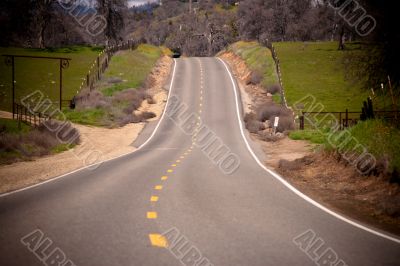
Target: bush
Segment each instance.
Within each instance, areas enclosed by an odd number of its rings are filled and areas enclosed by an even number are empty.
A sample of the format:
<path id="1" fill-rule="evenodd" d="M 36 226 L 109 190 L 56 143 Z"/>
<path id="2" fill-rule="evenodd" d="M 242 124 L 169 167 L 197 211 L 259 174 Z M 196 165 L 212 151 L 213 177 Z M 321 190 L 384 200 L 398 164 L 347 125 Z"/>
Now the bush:
<path id="1" fill-rule="evenodd" d="M 267 92 L 273 95 L 274 95 L 281 92 L 281 86 L 277 84 L 273 84 L 275 85 L 272 85 L 267 88 Z"/>
<path id="2" fill-rule="evenodd" d="M 109 97 L 105 97 L 102 93 L 96 90 L 91 91 L 87 90 L 84 90 L 76 96 L 75 101 L 76 99 L 76 108 L 79 110 L 88 109 L 95 108 L 93 109 L 100 108 L 107 108 L 111 106 L 111 100 Z"/>
<path id="3" fill-rule="evenodd" d="M 293 116 L 289 114 L 279 115 L 279 121 L 278 126 L 276 130 L 277 132 L 281 132 L 282 133 L 289 130 L 293 130 L 295 127 Z M 276 118 L 272 117 L 270 119 L 270 124 L 273 125 L 275 119 Z"/>
<path id="4" fill-rule="evenodd" d="M 55 151 L 61 151 L 77 144 L 80 142 L 80 135 L 78 130 L 72 127 L 71 123 L 63 123 L 54 120 L 50 121 L 47 121 L 26 133 L 14 134 L 8 133 L 0 134 L 0 164 L 7 164 L 22 160 L 29 160 L 34 157 L 46 155 L 53 153 Z M 61 146 L 65 147 L 62 150 L 57 148 Z"/>
<path id="5" fill-rule="evenodd" d="M 283 137 L 281 136 L 277 136 L 279 135 L 272 134 L 268 132 L 262 131 L 264 132 L 260 132 L 259 137 L 261 140 L 269 142 L 275 142 L 281 139 Z"/>
<path id="6" fill-rule="evenodd" d="M 257 120 L 257 118 L 256 114 L 253 113 L 249 113 L 245 115 L 244 120 L 247 129 L 248 129 L 250 133 L 257 133 L 260 131 L 265 129 L 265 127 L 263 123 Z"/>
<path id="7" fill-rule="evenodd" d="M 264 123 L 261 122 L 256 120 L 251 120 L 246 123 L 246 127 L 249 131 L 251 133 L 257 133 L 265 129 Z"/>
<path id="8" fill-rule="evenodd" d="M 291 115 L 291 111 L 288 109 L 284 107 L 279 106 L 273 103 L 270 103 L 270 104 L 260 107 L 257 112 L 258 118 L 259 121 L 264 122 L 278 116 L 286 116 Z"/>
<path id="9" fill-rule="evenodd" d="M 250 76 L 250 78 L 247 83 L 247 84 L 251 84 L 256 85 L 261 83 L 263 77 L 262 76 L 262 75 L 255 71 L 253 71 Z"/>

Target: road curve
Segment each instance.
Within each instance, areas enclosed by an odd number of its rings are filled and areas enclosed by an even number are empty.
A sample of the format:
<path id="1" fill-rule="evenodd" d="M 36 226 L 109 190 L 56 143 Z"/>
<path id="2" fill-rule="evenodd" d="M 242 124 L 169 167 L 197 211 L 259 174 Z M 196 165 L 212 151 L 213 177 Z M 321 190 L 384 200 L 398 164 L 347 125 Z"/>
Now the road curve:
<path id="1" fill-rule="evenodd" d="M 245 144 L 237 117 L 237 97 L 234 92 L 231 77 L 223 62 L 215 58 L 184 58 L 177 60 L 166 113 L 151 139 L 137 152 L 104 163 L 94 170 L 84 169 L 48 183 L 0 198 L 0 265 L 57 265 L 57 259 L 62 260 L 68 265 L 182 265 L 255 265 L 322 265 L 400 265 L 400 245 L 393 240 L 374 234 L 340 219 L 300 197 L 272 175 L 259 166 Z M 217 152 L 211 143 L 207 144 L 204 132 L 222 148 Z M 164 238 L 157 236 L 167 232 Z"/>

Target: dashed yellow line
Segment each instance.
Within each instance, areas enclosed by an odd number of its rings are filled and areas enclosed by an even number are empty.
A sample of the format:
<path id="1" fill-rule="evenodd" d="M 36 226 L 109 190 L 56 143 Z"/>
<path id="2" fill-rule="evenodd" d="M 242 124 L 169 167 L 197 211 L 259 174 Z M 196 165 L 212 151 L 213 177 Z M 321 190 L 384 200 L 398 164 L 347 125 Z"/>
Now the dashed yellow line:
<path id="1" fill-rule="evenodd" d="M 147 212 L 147 218 L 150 219 L 157 219 L 158 215 L 157 217 L 157 212 Z"/>
<path id="2" fill-rule="evenodd" d="M 161 180 L 163 180 L 163 181 L 168 179 L 168 177 L 167 176 L 163 176 L 162 175 Z"/>
<path id="3" fill-rule="evenodd" d="M 163 187 L 161 185 L 157 185 L 153 188 L 156 190 L 162 190 Z"/>
<path id="4" fill-rule="evenodd" d="M 152 245 L 152 246 L 166 248 L 168 245 L 167 239 L 163 236 L 159 234 L 149 234 L 149 238 Z"/>
<path id="5" fill-rule="evenodd" d="M 166 171 L 169 173 L 172 173 L 173 171 L 174 170 L 170 169 Z"/>
<path id="6" fill-rule="evenodd" d="M 150 201 L 153 202 L 157 202 L 159 199 L 159 197 L 157 196 L 151 196 Z"/>
<path id="7" fill-rule="evenodd" d="M 180 160 L 176 160 L 176 163 L 180 163 L 181 161 Z"/>
<path id="8" fill-rule="evenodd" d="M 175 167 L 177 166 L 177 164 L 173 164 L 170 166 Z"/>

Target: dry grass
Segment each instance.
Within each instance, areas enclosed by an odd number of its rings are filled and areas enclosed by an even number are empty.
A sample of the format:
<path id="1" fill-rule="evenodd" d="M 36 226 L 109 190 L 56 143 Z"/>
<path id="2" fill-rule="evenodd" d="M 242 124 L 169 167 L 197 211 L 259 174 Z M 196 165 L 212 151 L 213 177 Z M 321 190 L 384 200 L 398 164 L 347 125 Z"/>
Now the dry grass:
<path id="1" fill-rule="evenodd" d="M 32 160 L 33 158 L 60 152 L 68 149 L 74 146 L 80 142 L 80 138 L 79 131 L 74 128 L 69 122 L 63 123 L 53 120 L 51 121 L 46 121 L 37 127 L 32 129 L 27 132 L 17 134 L 8 132 L 4 129 L 0 135 L 0 164 L 9 164 L 18 161 Z"/>

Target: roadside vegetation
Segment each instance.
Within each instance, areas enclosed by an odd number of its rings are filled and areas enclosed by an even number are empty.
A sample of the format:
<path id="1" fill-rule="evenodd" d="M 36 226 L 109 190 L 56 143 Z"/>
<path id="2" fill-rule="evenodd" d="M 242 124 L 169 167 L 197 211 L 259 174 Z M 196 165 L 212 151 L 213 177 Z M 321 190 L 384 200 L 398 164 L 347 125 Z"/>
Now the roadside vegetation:
<path id="1" fill-rule="evenodd" d="M 279 42 L 274 43 L 280 62 L 283 83 L 287 100 L 289 106 L 293 106 L 296 102 L 308 95 L 315 97 L 316 103 L 321 103 L 324 107 L 324 111 L 330 112 L 335 111 L 345 111 L 347 107 L 351 111 L 361 111 L 363 102 L 369 95 L 369 91 L 362 90 L 359 85 L 347 80 L 344 65 L 344 58 L 351 51 L 358 49 L 359 44 L 347 44 L 347 50 L 343 51 L 338 51 L 336 42 Z M 311 107 L 306 105 L 304 111 L 311 111 L 306 108 Z"/>
<path id="2" fill-rule="evenodd" d="M 94 90 L 90 91 L 88 89 L 84 90 L 75 97 L 76 105 L 76 109 L 72 110 L 66 108 L 63 110 L 68 120 L 72 122 L 87 125 L 111 127 L 116 127 L 125 125 L 129 123 L 137 123 L 155 117 L 155 114 L 150 112 L 136 112 L 144 101 L 148 101 L 149 104 L 154 103 L 154 99 L 145 91 L 150 85 L 147 78 L 162 55 L 171 55 L 171 52 L 167 49 L 145 44 L 141 44 L 133 51 L 128 50 L 119 52 L 113 56 L 109 67 L 104 74 L 101 81 L 97 83 Z"/>
<path id="3" fill-rule="evenodd" d="M 269 49 L 256 42 L 250 42 L 240 41 L 229 46 L 221 55 L 225 52 L 234 54 L 243 60 L 246 66 L 246 70 L 249 74 L 244 81 L 248 87 L 254 87 L 255 90 L 260 90 L 264 97 L 258 99 L 251 113 L 246 114 L 244 120 L 246 124 L 246 128 L 252 133 L 258 135 L 259 138 L 265 141 L 274 141 L 280 138 L 273 134 L 272 129 L 274 122 L 276 116 L 280 119 L 276 132 L 285 133 L 289 130 L 294 129 L 294 119 L 291 111 L 285 107 L 281 106 L 271 99 L 275 97 L 280 103 L 280 87 L 276 70 L 275 62 Z M 270 96 L 266 96 L 268 92 Z"/>
<path id="4" fill-rule="evenodd" d="M 272 94 L 279 93 L 279 83 L 275 65 L 271 52 L 268 48 L 264 47 L 257 42 L 251 42 L 239 41 L 229 46 L 227 50 L 241 57 L 245 62 L 248 67 L 252 72 L 249 82 L 253 84 L 260 84 L 266 90 Z"/>
<path id="5" fill-rule="evenodd" d="M 71 58 L 69 67 L 63 70 L 63 99 L 71 99 L 77 92 L 82 82 L 85 78 L 88 70 L 98 55 L 104 49 L 101 47 L 74 46 L 63 48 L 34 49 L 22 48 L 0 48 L 0 54 L 26 55 L 33 56 L 62 57 Z M 34 59 L 19 58 L 15 59 L 16 100 L 20 99 L 37 90 L 39 90 L 51 100 L 55 102 L 59 102 L 59 60 Z M 11 98 L 12 100 L 11 66 L 7 66 L 4 60 L 0 60 L 0 110 L 11 111 L 12 109 Z"/>
<path id="6" fill-rule="evenodd" d="M 394 126 L 384 121 L 378 119 L 374 119 L 360 122 L 356 125 L 348 129 L 348 131 L 345 135 L 342 131 L 332 131 L 328 129 L 318 130 L 299 130 L 290 132 L 289 137 L 294 140 L 306 140 L 316 144 L 320 144 L 324 150 L 330 153 L 337 153 L 339 148 L 342 150 L 354 152 L 359 155 L 365 152 L 364 148 L 377 159 L 377 163 L 375 173 L 390 176 L 391 180 L 400 183 L 400 155 L 398 151 L 400 150 L 400 130 Z M 353 137 L 352 141 L 349 141 L 349 136 Z"/>
<path id="7" fill-rule="evenodd" d="M 28 161 L 38 157 L 63 152 L 79 144 L 80 140 L 79 132 L 68 123 L 63 125 L 59 122 L 55 121 L 47 121 L 37 127 L 32 127 L 22 123 L 18 126 L 18 120 L 0 119 L 0 164 L 9 164 L 20 161 Z M 55 132 L 48 129 L 51 128 L 57 128 L 60 127 L 61 129 Z"/>

